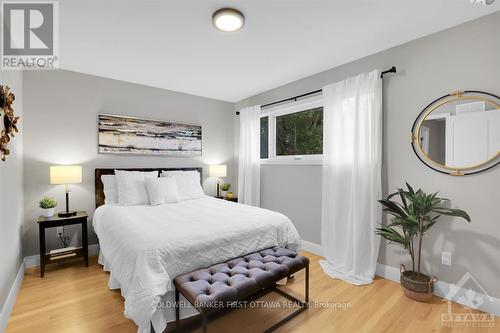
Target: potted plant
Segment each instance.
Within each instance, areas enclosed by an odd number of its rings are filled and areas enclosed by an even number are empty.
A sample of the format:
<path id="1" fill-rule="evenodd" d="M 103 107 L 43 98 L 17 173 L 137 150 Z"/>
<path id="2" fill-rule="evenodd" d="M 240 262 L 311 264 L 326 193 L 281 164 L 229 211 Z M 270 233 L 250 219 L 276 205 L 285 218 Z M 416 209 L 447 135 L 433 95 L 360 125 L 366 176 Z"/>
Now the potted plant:
<path id="1" fill-rule="evenodd" d="M 416 191 L 407 183 L 407 190 L 399 189 L 394 193 L 390 194 L 387 198 L 379 201 L 384 207 L 383 211 L 392 216 L 390 223 L 384 227 L 377 228 L 376 233 L 380 235 L 391 242 L 401 244 L 411 257 L 412 265 L 412 270 L 407 270 L 402 264 L 400 279 L 405 295 L 410 298 L 419 301 L 428 301 L 432 298 L 433 290 L 433 284 L 437 279 L 429 276 L 421 272 L 421 258 L 422 244 L 424 236 L 442 215 L 461 217 L 470 223 L 470 217 L 464 210 L 447 208 L 443 207 L 443 202 L 448 201 L 448 199 L 437 197 L 437 192 L 432 194 L 428 194 L 419 189 Z M 399 198 L 399 202 L 391 199 L 395 198 Z"/>
<path id="2" fill-rule="evenodd" d="M 51 217 L 54 215 L 54 211 L 57 204 L 56 200 L 50 197 L 44 196 L 39 202 L 39 207 L 42 208 L 42 215 L 46 217 Z"/>
<path id="3" fill-rule="evenodd" d="M 230 189 L 231 185 L 228 183 L 223 183 L 220 185 L 221 195 L 222 197 L 226 197 L 229 189 Z"/>

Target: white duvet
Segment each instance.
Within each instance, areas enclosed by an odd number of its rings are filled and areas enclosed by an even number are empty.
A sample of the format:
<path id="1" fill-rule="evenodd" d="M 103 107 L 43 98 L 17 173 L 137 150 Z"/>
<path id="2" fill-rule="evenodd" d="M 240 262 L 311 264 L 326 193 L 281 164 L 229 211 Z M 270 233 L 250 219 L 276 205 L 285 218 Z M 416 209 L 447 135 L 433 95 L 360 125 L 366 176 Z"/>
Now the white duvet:
<path id="1" fill-rule="evenodd" d="M 156 332 L 163 332 L 168 321 L 172 320 L 173 309 L 158 308 L 155 304 L 172 299 L 173 279 L 178 275 L 256 251 L 274 246 L 279 246 L 297 249 L 299 245 L 299 236 L 294 226 L 287 217 L 279 213 L 259 208 L 208 197 L 157 206 L 129 206 L 103 205 L 94 212 L 93 225 L 100 242 L 100 261 L 111 274 L 109 285 L 112 289 L 120 288 L 125 301 L 125 316 L 133 320 L 138 326 L 141 333 L 150 332 L 151 322 Z"/>

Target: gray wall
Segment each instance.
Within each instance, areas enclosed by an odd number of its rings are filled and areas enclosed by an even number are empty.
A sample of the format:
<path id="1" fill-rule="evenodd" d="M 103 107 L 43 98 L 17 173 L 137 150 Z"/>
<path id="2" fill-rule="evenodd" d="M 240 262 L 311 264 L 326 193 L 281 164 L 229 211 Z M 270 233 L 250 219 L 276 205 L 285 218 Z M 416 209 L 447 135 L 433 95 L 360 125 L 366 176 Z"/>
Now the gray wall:
<path id="1" fill-rule="evenodd" d="M 261 207 L 281 212 L 285 214 L 290 218 L 297 228 L 302 239 L 318 244 L 322 243 L 320 230 L 321 218 L 321 201 L 322 179 L 321 171 L 322 167 L 318 165 L 311 166 L 307 165 L 275 165 L 263 164 L 261 167 Z"/>
<path id="2" fill-rule="evenodd" d="M 8 147 L 10 150 L 10 154 L 5 162 L 0 161 L 0 313 L 2 310 L 5 302 L 16 276 L 22 262 L 21 242 L 22 230 L 23 202 L 23 162 L 22 158 L 23 136 L 24 131 L 23 124 L 24 120 L 23 111 L 23 87 L 22 72 L 14 71 L 0 71 L 0 84 L 9 86 L 16 97 L 16 99 L 13 104 L 15 115 L 21 117 L 18 123 L 19 132 L 11 141 Z M 0 118 L 3 129 L 3 112 Z"/>
<path id="3" fill-rule="evenodd" d="M 498 36 L 500 29 L 500 11 L 477 20 L 303 79 L 239 102 L 236 109 L 249 105 L 263 104 L 321 88 L 327 84 L 339 81 L 361 72 L 388 68 L 394 65 L 398 68 L 398 74 L 384 79 L 384 192 L 393 191 L 407 182 L 426 191 L 440 190 L 440 194 L 451 199 L 453 206 L 467 210 L 472 218 L 472 223 L 468 224 L 460 220 L 443 219 L 424 241 L 424 252 L 425 270 L 445 281 L 455 283 L 469 270 L 492 296 L 500 297 L 500 286 L 498 279 L 500 272 L 500 167 L 475 176 L 453 177 L 437 173 L 424 166 L 412 152 L 408 139 L 412 123 L 421 110 L 431 101 L 449 92 L 465 89 L 483 90 L 500 95 L 500 40 Z M 262 167 L 262 206 L 283 212 L 291 218 L 305 240 L 320 243 L 320 217 L 318 204 L 321 200 L 321 168 L 316 166 L 289 166 L 267 165 Z M 396 246 L 383 242 L 380 249 L 379 262 L 396 267 L 401 263 L 409 263 L 409 258 Z M 442 266 L 440 261 L 440 251 L 452 252 L 452 267 Z"/>
<path id="4" fill-rule="evenodd" d="M 234 105 L 230 103 L 144 86 L 66 71 L 26 71 L 24 75 L 25 113 L 24 161 L 25 229 L 23 240 L 24 257 L 38 253 L 38 231 L 35 221 L 40 212 L 36 202 L 44 195 L 54 196 L 61 205 L 56 209 L 64 209 L 64 186 L 49 185 L 49 166 L 57 164 L 78 164 L 83 166 L 83 184 L 73 185 L 70 202 L 73 208 L 86 210 L 91 214 L 94 210 L 94 169 L 101 167 L 177 167 L 204 166 L 204 176 L 208 174 L 207 164 L 228 164 L 228 181 L 232 183 L 237 172 L 233 166 L 233 129 Z M 97 117 L 98 113 L 104 113 L 201 124 L 203 133 L 203 157 L 169 157 L 97 154 Z M 60 247 L 56 238 L 56 229 L 51 229 L 47 234 L 49 248 Z M 78 227 L 67 227 L 66 231 L 71 236 L 73 244 L 79 241 Z M 214 190 L 213 180 L 205 180 L 205 188 L 208 193 Z M 90 230 L 89 244 L 98 243 L 95 234 Z"/>

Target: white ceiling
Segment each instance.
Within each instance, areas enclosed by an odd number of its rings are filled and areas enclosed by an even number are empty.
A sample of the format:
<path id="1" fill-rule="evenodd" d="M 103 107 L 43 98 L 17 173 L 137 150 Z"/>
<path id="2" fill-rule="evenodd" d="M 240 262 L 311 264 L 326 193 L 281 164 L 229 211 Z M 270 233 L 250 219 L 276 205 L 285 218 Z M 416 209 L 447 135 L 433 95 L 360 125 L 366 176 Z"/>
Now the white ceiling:
<path id="1" fill-rule="evenodd" d="M 61 68 L 69 70 L 234 102 L 284 84 L 363 57 L 499 10 L 500 0 L 489 6 L 470 5 L 470 0 L 242 0 L 233 1 L 215 0 L 175 1 L 119 0 L 60 0 L 60 38 Z M 211 16 L 214 11 L 227 5 L 241 10 L 246 16 L 245 28 L 237 33 L 223 33 L 214 29 L 211 23 Z"/>

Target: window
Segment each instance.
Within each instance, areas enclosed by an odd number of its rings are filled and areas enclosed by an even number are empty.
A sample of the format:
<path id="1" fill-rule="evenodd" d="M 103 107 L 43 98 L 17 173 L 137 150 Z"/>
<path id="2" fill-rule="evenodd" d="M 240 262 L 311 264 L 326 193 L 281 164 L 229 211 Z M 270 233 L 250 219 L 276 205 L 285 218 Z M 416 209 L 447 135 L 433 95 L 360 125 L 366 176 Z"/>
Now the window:
<path id="1" fill-rule="evenodd" d="M 269 156 L 268 151 L 269 145 L 268 140 L 269 134 L 269 128 L 268 123 L 269 118 L 270 117 L 266 116 L 260 118 L 260 158 L 263 159 L 267 159 Z"/>
<path id="2" fill-rule="evenodd" d="M 297 155 L 313 155 L 322 154 L 322 136 L 323 120 L 323 107 L 312 109 L 280 116 L 276 116 L 276 156 Z"/>
<path id="3" fill-rule="evenodd" d="M 290 162 L 295 163 L 299 161 L 309 162 L 321 160 L 323 137 L 323 113 L 322 100 L 317 99 L 314 101 L 290 104 L 285 108 L 275 108 L 262 113 L 260 121 L 260 157 L 263 162 L 276 163 L 286 163 Z"/>

